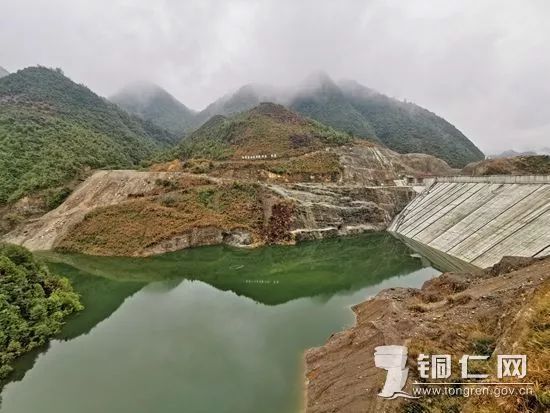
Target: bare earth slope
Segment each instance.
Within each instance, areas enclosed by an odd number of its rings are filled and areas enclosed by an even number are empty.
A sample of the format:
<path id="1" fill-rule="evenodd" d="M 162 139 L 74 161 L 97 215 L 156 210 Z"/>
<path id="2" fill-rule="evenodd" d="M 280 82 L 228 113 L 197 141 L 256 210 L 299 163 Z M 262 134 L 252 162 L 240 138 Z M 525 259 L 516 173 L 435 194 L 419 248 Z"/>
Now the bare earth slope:
<path id="1" fill-rule="evenodd" d="M 382 291 L 376 297 L 355 306 L 356 324 L 353 328 L 333 335 L 324 346 L 309 350 L 306 355 L 307 413 L 424 412 L 544 412 L 550 408 L 550 393 L 548 365 L 550 354 L 545 344 L 550 336 L 549 312 L 550 296 L 550 258 L 533 259 L 505 257 L 499 264 L 478 274 L 446 273 L 425 283 L 421 290 L 396 288 Z M 386 372 L 374 366 L 374 348 L 381 345 L 407 345 L 409 350 L 409 380 L 405 389 L 410 395 L 413 381 L 418 380 L 417 359 L 419 353 L 430 354 L 451 354 L 459 357 L 463 354 L 527 354 L 529 361 L 529 381 L 535 382 L 535 396 L 524 398 L 482 398 L 442 397 L 422 398 L 415 401 L 387 400 L 377 396 L 384 383 Z M 454 374 L 448 381 L 460 381 Z M 452 369 L 459 372 L 458 362 Z"/>
<path id="2" fill-rule="evenodd" d="M 182 162 L 177 161 L 153 166 L 153 170 L 172 171 L 176 170 L 199 173 L 206 173 L 211 176 L 240 179 L 283 183 L 306 182 L 335 182 L 359 185 L 394 185 L 405 176 L 425 177 L 434 176 L 442 176 L 456 174 L 457 170 L 450 168 L 446 162 L 431 155 L 419 154 L 399 154 L 387 148 L 367 142 L 356 141 L 347 145 L 324 148 L 296 156 L 279 159 L 239 160 L 226 160 L 222 161 L 201 159 L 193 159 Z"/>
<path id="3" fill-rule="evenodd" d="M 550 155 L 534 155 L 532 156 L 523 156 L 489 159 L 468 164 L 463 169 L 463 174 L 473 176 L 500 175 L 546 175 L 550 174 Z"/>
<path id="4" fill-rule="evenodd" d="M 307 239 L 385 229 L 392 219 L 412 198 L 414 192 L 408 187 L 362 187 L 355 185 L 303 184 L 263 184 L 177 172 L 99 171 L 86 180 L 60 207 L 4 236 L 4 241 L 23 245 L 32 250 L 45 250 L 60 247 L 68 250 L 97 255 L 131 255 L 138 256 L 156 254 L 194 246 L 227 243 L 242 246 L 252 246 L 267 243 L 286 243 Z"/>
<path id="5" fill-rule="evenodd" d="M 189 174 L 181 173 L 151 172 L 144 173 L 131 170 L 116 170 L 112 171 L 98 171 L 79 186 L 73 193 L 61 206 L 39 218 L 31 221 L 26 225 L 6 235 L 3 239 L 4 241 L 22 245 L 32 250 L 45 250 L 52 249 L 58 240 L 84 218 L 86 214 L 96 208 L 117 204 L 137 195 L 153 190 L 157 186 L 156 180 L 165 179 L 169 176 L 185 176 Z"/>

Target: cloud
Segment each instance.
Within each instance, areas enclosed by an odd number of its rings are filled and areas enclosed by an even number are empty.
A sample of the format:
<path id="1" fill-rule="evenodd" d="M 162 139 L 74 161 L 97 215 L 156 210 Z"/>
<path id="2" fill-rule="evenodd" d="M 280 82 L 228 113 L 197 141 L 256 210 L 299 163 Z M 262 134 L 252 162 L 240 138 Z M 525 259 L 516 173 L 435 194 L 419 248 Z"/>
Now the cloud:
<path id="1" fill-rule="evenodd" d="M 550 2 L 539 0 L 524 2 L 488 0 L 403 1 L 391 0 L 303 0 L 260 0 L 256 1 L 234 0 L 161 0 L 153 2 L 142 0 L 49 0 L 5 0 L 0 17 L 0 65 L 11 71 L 33 64 L 61 67 L 75 81 L 84 83 L 102 95 L 109 95 L 129 81 L 150 80 L 161 85 L 190 107 L 200 109 L 223 94 L 251 82 L 281 85 L 296 83 L 313 71 L 323 70 L 335 78 L 353 79 L 389 95 L 413 101 L 447 118 L 484 150 L 490 152 L 511 148 L 523 149 L 550 145 L 550 55 L 545 53 L 550 32 L 545 16 L 550 12 Z"/>

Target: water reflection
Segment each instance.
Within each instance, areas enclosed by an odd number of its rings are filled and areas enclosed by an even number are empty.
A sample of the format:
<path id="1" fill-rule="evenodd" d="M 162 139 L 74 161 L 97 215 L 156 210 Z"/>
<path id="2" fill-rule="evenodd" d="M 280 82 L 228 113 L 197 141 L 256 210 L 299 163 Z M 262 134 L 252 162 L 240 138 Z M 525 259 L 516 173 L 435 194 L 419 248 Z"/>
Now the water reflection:
<path id="1" fill-rule="evenodd" d="M 143 259 L 48 255 L 52 270 L 68 276 L 81 294 L 86 310 L 70 320 L 59 339 L 53 341 L 48 348 L 22 358 L 16 367 L 17 373 L 3 391 L 2 412 L 25 413 L 38 410 L 42 413 L 87 412 L 182 412 L 191 413 L 214 412 L 243 413 L 247 412 L 280 413 L 297 411 L 301 396 L 300 362 L 304 349 L 322 344 L 330 334 L 353 322 L 349 307 L 384 288 L 401 286 L 417 287 L 438 272 L 427 267 L 401 243 L 386 233 L 308 243 L 293 247 L 272 247 L 255 250 L 237 250 L 225 247 L 203 248 Z"/>
<path id="2" fill-rule="evenodd" d="M 94 257 L 79 255 L 67 255 L 51 254 L 45 257 L 51 262 L 54 270 L 69 275 L 73 272 L 72 267 L 86 273 L 114 280 L 148 282 L 166 279 L 186 279 L 203 281 L 221 290 L 229 290 L 262 303 L 272 305 L 280 304 L 296 298 L 320 295 L 331 295 L 339 291 L 361 288 L 397 274 L 407 273 L 425 266 L 418 258 L 412 257 L 409 249 L 401 242 L 385 233 L 378 233 L 350 238 L 343 238 L 304 243 L 297 246 L 277 246 L 248 250 L 220 246 L 191 249 L 149 258 Z"/>

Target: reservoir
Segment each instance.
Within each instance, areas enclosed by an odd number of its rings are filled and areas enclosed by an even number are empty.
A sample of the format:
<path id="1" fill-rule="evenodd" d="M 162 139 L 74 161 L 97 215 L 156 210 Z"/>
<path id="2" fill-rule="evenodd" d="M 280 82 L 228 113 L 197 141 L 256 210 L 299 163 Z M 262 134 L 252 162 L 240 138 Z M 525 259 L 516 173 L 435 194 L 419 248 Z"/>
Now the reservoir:
<path id="1" fill-rule="evenodd" d="M 81 295 L 85 310 L 69 319 L 61 334 L 48 345 L 19 359 L 10 381 L 2 384 L 0 413 L 111 413 L 249 413 L 295 413 L 300 411 L 303 394 L 302 360 L 304 350 L 323 344 L 330 335 L 354 324 L 354 317 L 350 307 L 389 287 L 419 287 L 427 280 L 439 274 L 431 265 L 386 232 L 353 237 L 308 242 L 293 246 L 274 246 L 248 250 L 220 246 L 196 248 L 149 258 L 96 257 L 48 253 L 43 256 L 51 271 L 68 277 Z"/>

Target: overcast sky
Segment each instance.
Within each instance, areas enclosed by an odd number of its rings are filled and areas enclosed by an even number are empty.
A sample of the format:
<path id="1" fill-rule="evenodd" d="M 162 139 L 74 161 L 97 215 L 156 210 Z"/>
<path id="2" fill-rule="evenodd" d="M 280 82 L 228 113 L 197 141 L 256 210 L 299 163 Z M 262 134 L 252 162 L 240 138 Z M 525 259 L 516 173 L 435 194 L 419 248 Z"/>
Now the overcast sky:
<path id="1" fill-rule="evenodd" d="M 201 109 L 216 98 L 247 83 L 256 82 L 284 85 L 297 82 L 312 72 L 322 70 L 335 79 L 352 79 L 386 94 L 415 102 L 444 117 L 460 129 L 483 150 L 489 153 L 511 148 L 522 149 L 550 146 L 550 0 L 356 0 L 248 0 L 2 0 L 0 15 L 0 65 L 11 71 L 35 64 L 62 68 L 69 77 L 107 97 L 129 81 L 150 80 L 162 86 L 191 108 Z"/>

